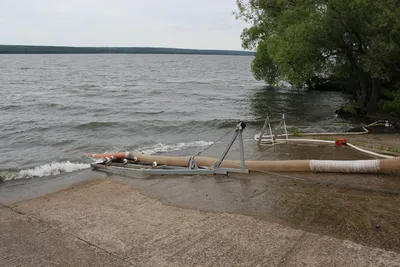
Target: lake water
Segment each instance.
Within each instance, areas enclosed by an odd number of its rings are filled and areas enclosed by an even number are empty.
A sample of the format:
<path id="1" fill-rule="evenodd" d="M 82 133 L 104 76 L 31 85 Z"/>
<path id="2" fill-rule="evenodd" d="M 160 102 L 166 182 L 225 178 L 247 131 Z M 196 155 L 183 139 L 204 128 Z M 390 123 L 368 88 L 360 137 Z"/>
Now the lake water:
<path id="1" fill-rule="evenodd" d="M 89 158 L 82 156 L 83 152 L 98 152 L 128 150 L 141 150 L 147 153 L 157 153 L 189 149 L 194 153 L 203 149 L 232 129 L 240 119 L 249 123 L 245 131 L 245 139 L 251 139 L 264 123 L 258 120 L 268 115 L 278 119 L 285 112 L 290 128 L 298 128 L 302 131 L 346 130 L 352 125 L 347 122 L 341 122 L 334 119 L 334 110 L 345 103 L 346 96 L 337 92 L 325 92 L 299 91 L 288 88 L 269 88 L 262 82 L 255 80 L 250 71 L 252 57 L 244 56 L 151 55 L 0 55 L 0 169 L 4 179 L 46 175 L 88 167 Z"/>

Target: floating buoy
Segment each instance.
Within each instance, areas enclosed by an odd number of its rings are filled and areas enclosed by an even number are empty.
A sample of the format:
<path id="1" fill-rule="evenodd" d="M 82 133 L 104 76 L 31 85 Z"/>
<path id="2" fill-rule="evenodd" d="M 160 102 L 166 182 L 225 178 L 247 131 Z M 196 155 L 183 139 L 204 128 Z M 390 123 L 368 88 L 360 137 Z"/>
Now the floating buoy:
<path id="1" fill-rule="evenodd" d="M 344 138 L 340 138 L 335 141 L 335 145 L 339 147 L 341 146 L 345 146 L 347 144 L 347 140 Z"/>

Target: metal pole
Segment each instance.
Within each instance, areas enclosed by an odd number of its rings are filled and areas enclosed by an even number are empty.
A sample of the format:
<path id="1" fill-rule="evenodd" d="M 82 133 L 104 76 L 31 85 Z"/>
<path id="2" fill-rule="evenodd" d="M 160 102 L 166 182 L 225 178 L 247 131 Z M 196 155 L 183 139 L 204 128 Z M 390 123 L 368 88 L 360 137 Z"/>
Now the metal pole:
<path id="1" fill-rule="evenodd" d="M 276 130 L 275 136 L 277 136 L 281 135 L 281 131 L 280 133 L 281 129 L 280 129 L 282 126 L 282 122 L 283 124 L 282 118 L 279 122 L 279 125 L 276 127 L 274 127 L 275 132 Z"/>
<path id="2" fill-rule="evenodd" d="M 239 130 L 239 137 L 240 153 L 241 165 L 242 169 L 245 169 L 245 165 L 244 152 L 243 135 L 243 133 L 242 135 L 243 130 Z"/>
<path id="3" fill-rule="evenodd" d="M 268 116 L 265 121 L 259 136 L 259 138 L 257 142 L 258 147 L 259 146 L 261 142 L 263 136 L 265 132 L 266 127 L 268 122 Z"/>
<path id="4" fill-rule="evenodd" d="M 269 117 L 267 117 L 268 124 L 271 138 L 272 145 L 274 145 L 274 138 L 272 132 L 271 126 L 269 121 Z"/>
<path id="5" fill-rule="evenodd" d="M 284 125 L 284 129 L 286 137 L 286 140 L 288 140 L 288 136 L 285 120 L 285 116 L 286 115 L 282 114 L 282 117 Z"/>

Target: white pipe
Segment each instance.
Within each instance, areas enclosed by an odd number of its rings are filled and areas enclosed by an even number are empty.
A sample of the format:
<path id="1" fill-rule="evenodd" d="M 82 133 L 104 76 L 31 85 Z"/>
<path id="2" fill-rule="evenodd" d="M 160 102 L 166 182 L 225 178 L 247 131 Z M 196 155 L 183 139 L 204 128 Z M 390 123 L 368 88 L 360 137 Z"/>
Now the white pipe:
<path id="1" fill-rule="evenodd" d="M 369 132 L 365 127 L 361 127 L 366 131 L 362 132 L 337 132 L 319 133 L 303 133 L 299 135 L 301 136 L 320 136 L 339 135 L 360 135 L 369 133 Z M 262 138 L 262 140 L 271 138 L 271 135 L 263 135 Z M 258 140 L 260 134 L 259 134 L 255 136 Z M 293 136 L 293 134 L 286 134 L 289 136 Z M 276 136 L 282 137 L 282 135 L 278 135 Z"/>
<path id="2" fill-rule="evenodd" d="M 296 139 L 293 138 L 289 139 L 275 139 L 275 142 L 283 143 L 292 142 L 290 141 L 297 142 L 307 142 L 324 143 L 335 143 L 335 141 L 326 140 L 310 139 Z M 271 141 L 267 139 L 266 141 L 262 140 L 263 143 L 270 143 Z M 256 135 L 254 139 L 257 141 L 258 139 Z"/>
<path id="3" fill-rule="evenodd" d="M 373 126 L 379 123 L 384 123 L 388 122 L 384 120 L 379 120 L 377 121 L 372 123 L 366 126 L 367 127 Z"/>
<path id="4" fill-rule="evenodd" d="M 279 143 L 277 142 L 277 144 L 279 144 L 292 141 L 293 142 L 305 142 L 320 143 L 324 143 L 335 144 L 335 141 L 328 140 L 308 139 L 287 139 L 289 140 L 283 139 L 277 139 L 274 141 L 280 141 Z M 354 149 L 367 154 L 378 157 L 385 158 L 393 158 L 393 156 L 381 154 L 363 149 L 356 146 L 350 143 L 347 143 L 348 146 Z M 253 138 L 257 141 L 258 139 L 257 135 Z M 267 142 L 262 140 L 263 143 L 269 143 Z"/>
<path id="5" fill-rule="evenodd" d="M 329 143 L 334 144 L 335 142 L 336 141 L 326 140 L 310 139 L 289 139 L 286 141 L 300 142 L 308 142 L 325 143 Z M 280 140 L 285 141 L 287 140 L 285 139 L 277 139 Z"/>
<path id="6" fill-rule="evenodd" d="M 393 156 L 381 154 L 366 150 L 358 147 L 352 144 L 348 143 L 347 144 L 348 146 L 353 148 L 354 149 L 359 151 L 365 153 L 375 156 L 385 158 L 393 158 Z"/>

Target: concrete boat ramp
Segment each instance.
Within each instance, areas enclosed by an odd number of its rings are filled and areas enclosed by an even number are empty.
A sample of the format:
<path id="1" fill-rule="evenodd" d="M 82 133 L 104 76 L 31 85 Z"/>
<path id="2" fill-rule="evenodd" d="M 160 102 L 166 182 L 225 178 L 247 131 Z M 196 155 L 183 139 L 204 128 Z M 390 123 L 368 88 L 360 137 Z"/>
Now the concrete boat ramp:
<path id="1" fill-rule="evenodd" d="M 262 174 L 201 177 L 157 177 L 150 179 L 131 179 L 87 171 L 47 178 L 7 182 L 0 185 L 0 266 L 144 266 L 400 266 L 400 188 L 398 176 L 379 175 L 291 174 L 291 177 Z"/>

